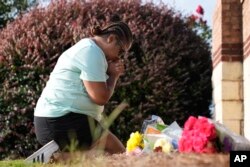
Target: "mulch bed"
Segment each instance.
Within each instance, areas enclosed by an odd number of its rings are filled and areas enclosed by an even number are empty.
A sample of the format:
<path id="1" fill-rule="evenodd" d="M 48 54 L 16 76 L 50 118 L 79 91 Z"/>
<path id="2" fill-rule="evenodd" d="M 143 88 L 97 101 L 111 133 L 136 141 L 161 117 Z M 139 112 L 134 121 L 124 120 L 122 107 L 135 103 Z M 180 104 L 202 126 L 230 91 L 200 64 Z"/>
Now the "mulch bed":
<path id="1" fill-rule="evenodd" d="M 182 153 L 174 152 L 170 154 L 159 152 L 155 152 L 147 154 L 135 155 L 126 155 L 125 153 L 121 154 L 115 154 L 111 155 L 95 153 L 96 152 L 85 153 L 84 154 L 80 153 L 66 154 L 63 156 L 58 156 L 61 158 L 57 158 L 57 161 L 52 162 L 56 164 L 58 163 L 64 166 L 69 166 L 76 167 L 80 166 L 103 167 L 229 167 L 230 157 L 229 159 L 229 154 L 215 153 L 217 154 L 206 154 Z"/>
<path id="2" fill-rule="evenodd" d="M 123 154 L 118 154 L 110 156 L 107 156 L 107 157 L 103 163 L 104 166 L 115 167 L 126 167 L 130 166 L 137 167 L 156 167 L 160 166 L 169 167 L 229 167 L 229 154 L 185 154 L 175 153 L 168 155 L 164 153 L 151 153 L 153 154 L 148 154 L 137 156 L 127 156 Z"/>

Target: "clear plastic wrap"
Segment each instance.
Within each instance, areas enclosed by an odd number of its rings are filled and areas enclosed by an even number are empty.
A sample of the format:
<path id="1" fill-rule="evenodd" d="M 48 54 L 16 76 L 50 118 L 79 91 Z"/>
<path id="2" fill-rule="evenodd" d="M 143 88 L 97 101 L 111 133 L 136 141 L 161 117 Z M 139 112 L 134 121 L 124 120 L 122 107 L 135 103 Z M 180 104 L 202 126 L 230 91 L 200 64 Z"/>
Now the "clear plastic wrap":
<path id="1" fill-rule="evenodd" d="M 233 132 L 227 128 L 227 127 L 220 123 L 213 120 L 210 121 L 214 124 L 217 131 L 217 134 L 219 138 L 220 142 L 221 151 L 225 152 L 234 151 L 250 151 L 250 141 L 248 140 L 244 137 Z"/>

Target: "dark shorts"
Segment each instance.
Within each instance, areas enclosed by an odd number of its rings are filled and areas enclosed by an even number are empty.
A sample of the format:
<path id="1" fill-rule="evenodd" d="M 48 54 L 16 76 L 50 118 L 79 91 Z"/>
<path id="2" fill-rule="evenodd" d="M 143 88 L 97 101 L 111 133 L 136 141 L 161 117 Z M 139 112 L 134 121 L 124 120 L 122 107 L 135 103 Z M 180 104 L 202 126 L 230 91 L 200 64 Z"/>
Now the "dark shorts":
<path id="1" fill-rule="evenodd" d="M 47 117 L 34 117 L 35 132 L 37 139 L 38 140 L 40 144 L 44 145 L 52 140 L 56 141 L 56 142 L 59 146 L 61 150 L 63 150 L 67 149 L 67 146 L 71 146 L 76 147 L 73 149 L 88 149 L 93 143 L 97 138 L 99 138 L 103 130 L 102 126 L 97 121 L 92 118 L 88 116 L 83 114 L 78 114 L 72 112 L 64 116 L 55 118 Z M 72 146 L 76 144 L 76 141 L 78 146 Z"/>

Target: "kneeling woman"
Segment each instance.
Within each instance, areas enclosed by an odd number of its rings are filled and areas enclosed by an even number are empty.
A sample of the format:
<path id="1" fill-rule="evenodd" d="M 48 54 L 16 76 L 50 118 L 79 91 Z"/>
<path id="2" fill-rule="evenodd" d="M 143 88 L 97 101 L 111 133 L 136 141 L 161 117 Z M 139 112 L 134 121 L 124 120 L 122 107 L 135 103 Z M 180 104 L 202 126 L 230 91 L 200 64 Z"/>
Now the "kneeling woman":
<path id="1" fill-rule="evenodd" d="M 119 59 L 119 54 L 130 49 L 132 42 L 132 34 L 130 29 L 126 23 L 122 22 L 115 22 L 103 28 L 98 27 L 92 29 L 92 37 L 82 39 L 62 54 L 59 58 L 55 67 L 50 75 L 50 77 L 37 103 L 34 114 L 35 133 L 39 142 L 44 145 L 52 140 L 56 141 L 62 151 L 69 145 L 71 141 L 76 140 L 78 144 L 78 149 L 89 149 L 100 143 L 104 143 L 104 150 L 111 154 L 124 152 L 125 148 L 118 138 L 109 131 L 105 141 L 107 142 L 103 142 L 104 137 L 100 134 L 103 130 L 100 122 L 104 106 L 108 102 L 114 91 L 117 80 L 124 71 L 124 63 Z"/>

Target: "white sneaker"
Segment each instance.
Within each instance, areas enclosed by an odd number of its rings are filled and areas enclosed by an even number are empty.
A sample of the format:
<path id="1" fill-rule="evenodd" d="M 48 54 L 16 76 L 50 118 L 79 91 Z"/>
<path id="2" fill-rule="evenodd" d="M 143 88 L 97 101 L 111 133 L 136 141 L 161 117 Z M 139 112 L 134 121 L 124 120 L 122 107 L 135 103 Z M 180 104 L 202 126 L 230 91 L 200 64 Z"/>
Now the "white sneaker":
<path id="1" fill-rule="evenodd" d="M 47 163 L 49 162 L 51 157 L 53 154 L 54 153 L 59 150 L 59 147 L 57 143 L 53 140 L 51 141 L 42 147 L 34 153 L 24 160 L 27 162 L 31 162 L 29 163 L 34 162 L 32 163 L 36 162 Z"/>

